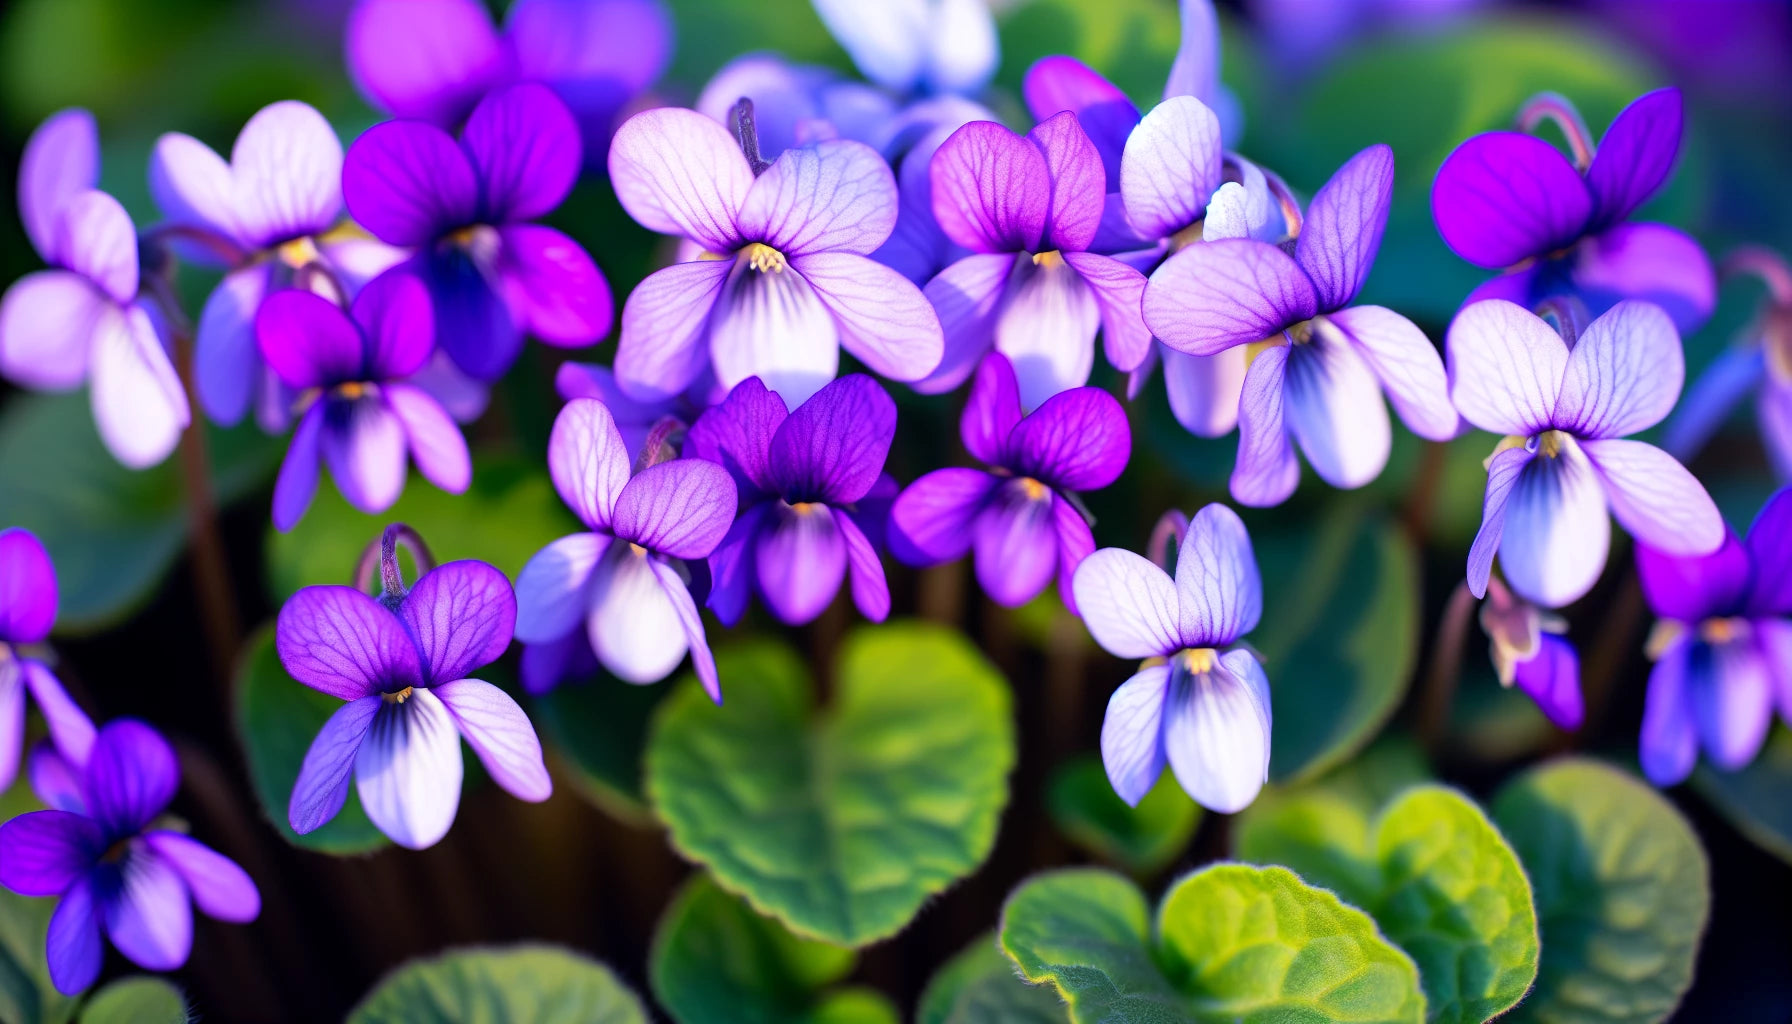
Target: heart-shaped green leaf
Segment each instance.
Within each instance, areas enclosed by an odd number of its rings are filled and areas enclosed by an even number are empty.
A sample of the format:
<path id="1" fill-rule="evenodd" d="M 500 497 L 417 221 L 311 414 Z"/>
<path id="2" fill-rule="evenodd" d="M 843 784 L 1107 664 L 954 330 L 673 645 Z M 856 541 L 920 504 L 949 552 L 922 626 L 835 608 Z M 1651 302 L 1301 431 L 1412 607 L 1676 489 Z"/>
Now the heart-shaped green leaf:
<path id="1" fill-rule="evenodd" d="M 1702 765 L 1694 775 L 1693 783 L 1696 790 L 1733 824 L 1758 845 L 1792 864 L 1792 788 L 1792 729 L 1776 725 L 1759 755 L 1749 766 L 1733 773 Z"/>
<path id="2" fill-rule="evenodd" d="M 1374 917 L 1381 929 L 1416 961 L 1426 993 L 1430 1020 L 1447 1024 L 1480 1024 L 1506 1011 L 1523 997 L 1538 972 L 1538 930 L 1530 887 L 1516 855 L 1478 807 L 1454 790 L 1429 784 L 1410 789 L 1392 801 L 1372 825 L 1364 807 L 1330 791 L 1284 794 L 1263 798 L 1244 815 L 1238 831 L 1238 854 L 1248 861 L 1286 865 L 1311 883 L 1327 886 Z"/>
<path id="3" fill-rule="evenodd" d="M 563 682 L 544 696 L 525 698 L 527 708 L 543 739 L 571 770 L 579 791 L 603 811 L 629 824 L 648 825 L 653 821 L 644 796 L 643 757 L 651 716 L 670 691 L 668 687 L 630 685 L 600 670 L 589 680 Z"/>
<path id="4" fill-rule="evenodd" d="M 701 874 L 684 887 L 662 917 L 654 939 L 649 968 L 654 995 L 679 1024 L 840 1024 L 896 1024 L 899 1015 L 883 996 L 863 988 L 829 989 L 851 971 L 857 958 L 849 948 L 796 937 L 775 920 L 756 913 L 741 900 L 721 890 L 708 877 Z"/>
<path id="5" fill-rule="evenodd" d="M 1416 1024 L 1424 1019 L 1425 1001 L 1412 960 L 1385 939 L 1367 915 L 1282 868 L 1221 863 L 1189 875 L 1173 887 L 1158 910 L 1155 938 L 1145 897 L 1130 881 L 1108 871 L 1080 869 L 1047 873 L 1022 884 L 1005 904 L 1000 934 L 1002 946 L 1029 981 L 1054 983 L 1067 1002 L 1076 1024 L 1170 1024 L 1177 1022 L 1355 1022 L 1359 1024 Z"/>
<path id="6" fill-rule="evenodd" d="M 460 949 L 435 957 L 411 961 L 386 976 L 350 1013 L 345 1024 L 486 1024 L 499 1021 L 533 1024 L 648 1024 L 650 1018 L 636 995 L 604 965 L 558 946 L 526 944 L 509 947 Z"/>
<path id="7" fill-rule="evenodd" d="M 818 710 L 800 659 L 785 646 L 761 642 L 721 652 L 716 657 L 726 704 L 715 706 L 689 677 L 656 715 L 647 750 L 647 791 L 677 850 L 710 868 L 718 883 L 803 936 L 858 946 L 901 930 L 926 899 L 969 873 L 988 855 L 1007 796 L 1007 776 L 1015 757 L 1009 690 L 1001 675 L 961 635 L 938 626 L 903 623 L 861 628 L 845 641 L 829 706 Z"/>
<path id="8" fill-rule="evenodd" d="M 81 1024 L 187 1024 L 191 1019 L 185 997 L 179 989 L 159 978 L 134 975 L 111 982 L 98 991 L 89 999 L 81 1016 Z"/>
<path id="9" fill-rule="evenodd" d="M 1128 805 L 1115 794 L 1098 756 L 1081 756 L 1061 766 L 1052 774 L 1047 794 L 1048 811 L 1060 831 L 1081 847 L 1137 876 L 1150 875 L 1171 863 L 1186 847 L 1201 818 L 1201 810 L 1178 785 L 1172 775 L 1166 772 L 1135 808 Z"/>
<path id="10" fill-rule="evenodd" d="M 1493 803 L 1493 816 L 1526 867 L 1535 896 L 1543 953 L 1536 987 L 1508 1020 L 1554 1024 L 1651 1024 L 1669 1017 L 1689 985 L 1710 906 L 1709 865 L 1693 831 L 1671 804 L 1635 777 L 1595 761 L 1567 758 L 1536 768 L 1503 787 Z"/>
<path id="11" fill-rule="evenodd" d="M 923 993 L 917 1013 L 917 1024 L 1064 1024 L 1069 1018 L 1065 1005 L 1052 985 L 1031 985 L 1018 976 L 1015 963 L 1004 955 L 993 934 L 982 935 L 936 972 Z"/>

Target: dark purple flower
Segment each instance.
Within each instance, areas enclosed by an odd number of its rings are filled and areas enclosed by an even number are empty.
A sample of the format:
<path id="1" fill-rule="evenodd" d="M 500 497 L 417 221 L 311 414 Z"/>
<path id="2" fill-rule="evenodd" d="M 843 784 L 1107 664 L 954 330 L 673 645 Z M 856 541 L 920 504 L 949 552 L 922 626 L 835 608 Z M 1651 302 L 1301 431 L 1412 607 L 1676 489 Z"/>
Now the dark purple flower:
<path id="1" fill-rule="evenodd" d="M 706 559 L 721 543 L 735 517 L 738 496 L 729 472 L 712 462 L 686 458 L 655 463 L 631 474 L 631 460 L 610 411 L 596 399 L 575 399 L 559 412 L 550 441 L 549 469 L 559 494 L 590 531 L 561 538 L 535 554 L 519 575 L 516 638 L 528 645 L 556 645 L 553 662 L 572 656 L 565 646 L 571 633 L 584 632 L 596 657 L 609 671 L 628 682 L 646 684 L 665 678 L 690 653 L 695 670 L 713 699 L 720 701 L 719 683 L 683 561 Z"/>
<path id="2" fill-rule="evenodd" d="M 1578 112 L 1564 98 L 1548 94 L 1533 99 L 1520 114 L 1520 124 L 1529 129 L 1546 118 L 1556 120 L 1570 141 L 1573 163 L 1550 143 L 1520 131 L 1489 132 L 1469 138 L 1445 159 L 1432 186 L 1432 211 L 1441 236 L 1460 257 L 1479 266 L 1506 271 L 1473 291 L 1464 304 L 1501 297 L 1529 309 L 1554 296 L 1577 295 L 1596 316 L 1622 299 L 1644 299 L 1666 308 L 1683 333 L 1700 327 L 1715 305 L 1715 276 L 1708 258 L 1694 239 L 1664 224 L 1628 223 L 1626 219 L 1667 181 L 1679 150 L 1683 120 L 1681 91 L 1668 87 L 1641 96 L 1616 116 L 1596 150 Z"/>
<path id="3" fill-rule="evenodd" d="M 1516 686 L 1533 700 L 1550 721 L 1562 729 L 1578 729 L 1583 719 L 1583 704 L 1579 681 L 1579 664 L 1575 647 L 1564 635 L 1567 623 L 1559 616 L 1512 593 L 1497 577 L 1489 578 L 1486 599 L 1480 610 L 1479 621 L 1490 642 L 1490 656 L 1502 687 Z"/>
<path id="4" fill-rule="evenodd" d="M 16 776 L 23 750 L 27 691 L 41 710 L 53 740 L 64 756 L 83 763 L 94 738 L 94 725 L 72 700 L 48 665 L 25 651 L 46 641 L 56 618 L 58 595 L 54 566 L 38 537 L 21 528 L 0 529 L 0 791 L 9 787 Z"/>
<path id="5" fill-rule="evenodd" d="M 486 563 L 468 559 L 430 568 L 427 553 L 406 528 L 394 523 L 382 536 L 379 567 L 382 591 L 376 598 L 353 586 L 312 586 L 303 588 L 284 604 L 276 622 L 276 649 L 287 672 L 304 685 L 348 702 L 332 715 L 309 748 L 289 802 L 289 823 L 296 833 L 307 834 L 333 819 L 345 802 L 351 773 L 367 816 L 390 840 L 414 850 L 429 847 L 445 836 L 457 813 L 463 773 L 460 739 L 464 737 L 495 782 L 517 798 L 538 803 L 552 793 L 535 730 L 517 703 L 495 685 L 466 676 L 502 655 L 510 643 L 518 608 L 507 577 Z M 414 544 L 422 574 L 407 592 L 398 565 L 397 546 L 402 539 Z"/>
<path id="6" fill-rule="evenodd" d="M 851 564 L 853 600 L 868 619 L 882 622 L 891 607 L 884 571 L 870 536 L 882 534 L 881 524 L 868 517 L 867 498 L 875 503 L 880 488 L 893 493 L 895 483 L 882 472 L 896 427 L 896 405 L 873 379 L 856 373 L 833 381 L 788 413 L 783 398 L 751 377 L 698 419 L 686 437 L 684 455 L 721 464 L 733 476 L 739 496 L 739 518 L 709 558 L 712 585 L 707 604 L 727 626 L 739 621 L 754 590 L 781 621 L 794 626 L 810 622 L 831 604 Z"/>
<path id="7" fill-rule="evenodd" d="M 974 549 L 976 576 L 986 593 L 1003 606 L 1016 607 L 1034 598 L 1056 574 L 1063 603 L 1075 610 L 1072 579 L 1076 567 L 1095 547 L 1089 524 L 1074 497 L 1075 492 L 1103 489 L 1120 476 L 1131 453 L 1131 436 L 1123 408 L 1113 396 L 1096 387 L 1080 387 L 1057 393 L 1025 417 L 1013 368 L 1006 357 L 997 352 L 985 358 L 976 375 L 960 425 L 964 445 L 988 469 L 948 468 L 925 474 L 901 492 L 891 509 L 890 540 L 893 554 L 910 565 L 923 566 L 958 559 Z"/>
<path id="8" fill-rule="evenodd" d="M 352 316 L 315 293 L 293 289 L 276 292 L 263 300 L 255 322 L 261 358 L 299 398 L 300 417 L 276 484 L 272 517 L 277 529 L 288 530 L 301 519 L 315 493 L 321 458 L 348 503 L 369 514 L 381 513 L 397 500 L 404 486 L 408 453 L 426 479 L 450 493 L 462 493 L 470 483 L 471 465 L 466 445 L 457 425 L 435 397 L 405 379 L 422 369 L 431 351 L 432 317 L 428 295 L 414 278 L 394 270 L 370 282 L 353 301 Z"/>
<path id="9" fill-rule="evenodd" d="M 425 283 L 435 310 L 435 343 L 467 374 L 486 381 L 500 377 L 517 357 L 525 330 L 551 345 L 576 348 L 597 342 L 607 331 L 614 312 L 608 284 L 583 248 L 558 230 L 529 222 L 554 210 L 569 192 L 578 174 L 580 146 L 575 124 L 565 106 L 544 85 L 520 84 L 493 91 L 473 109 L 459 142 L 433 123 L 399 120 L 374 126 L 349 147 L 343 170 L 343 196 L 354 218 L 382 241 L 418 250 L 400 269 Z"/>
<path id="10" fill-rule="evenodd" d="M 49 924 L 46 949 L 50 978 L 61 993 L 75 996 L 93 984 L 103 962 L 102 933 L 132 962 L 151 971 L 173 971 L 186 963 L 192 945 L 192 903 L 210 917 L 235 923 L 254 921 L 260 910 L 259 892 L 250 878 L 233 860 L 157 820 L 179 789 L 180 770 L 173 749 L 154 729 L 137 720 L 119 719 L 98 730 L 85 760 L 65 760 L 54 752 L 43 755 L 55 764 L 34 764 L 34 770 L 66 781 L 53 791 L 58 808 L 27 813 L 0 826 L 0 883 L 20 895 L 61 897 Z"/>
<path id="11" fill-rule="evenodd" d="M 1658 620 L 1648 648 L 1656 663 L 1649 678 L 1640 743 L 1640 757 L 1645 774 L 1658 785 L 1673 785 L 1690 775 L 1701 746 L 1714 764 L 1729 772 L 1752 762 L 1768 733 L 1776 703 L 1781 717 L 1792 724 L 1792 578 L 1792 490 L 1781 489 L 1764 506 L 1743 541 L 1727 531 L 1724 543 L 1713 553 L 1699 557 L 1673 556 L 1641 543 L 1635 555 L 1644 593 Z"/>
<path id="12" fill-rule="evenodd" d="M 344 47 L 351 76 L 372 103 L 396 117 L 429 121 L 447 128 L 459 124 L 488 92 L 516 82 L 538 82 L 551 88 L 577 119 L 587 169 L 601 172 L 612 132 L 622 111 L 662 74 L 671 58 L 673 35 L 672 19 L 660 0 L 519 0 L 510 6 L 503 34 L 496 31 L 485 4 L 476 0 L 361 0 L 349 19 Z"/>

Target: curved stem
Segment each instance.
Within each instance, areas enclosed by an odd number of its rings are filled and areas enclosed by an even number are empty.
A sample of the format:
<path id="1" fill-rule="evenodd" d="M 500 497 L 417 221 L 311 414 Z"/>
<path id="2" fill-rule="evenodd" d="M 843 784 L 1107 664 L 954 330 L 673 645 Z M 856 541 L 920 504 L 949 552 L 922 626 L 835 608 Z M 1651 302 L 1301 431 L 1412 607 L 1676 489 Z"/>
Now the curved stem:
<path id="1" fill-rule="evenodd" d="M 1554 121 L 1563 133 L 1570 148 L 1576 167 L 1583 172 L 1591 165 L 1595 152 L 1590 133 L 1579 111 L 1569 99 L 1555 92 L 1542 92 L 1531 98 L 1521 108 L 1516 119 L 1520 129 L 1527 132 L 1533 131 L 1544 121 Z"/>
<path id="2" fill-rule="evenodd" d="M 1775 305 L 1792 306 L 1792 269 L 1778 252 L 1765 246 L 1757 245 L 1745 245 L 1734 250 L 1720 263 L 1719 272 L 1724 279 L 1746 274 L 1757 277 L 1765 284 Z"/>
<path id="3" fill-rule="evenodd" d="M 377 569 L 381 586 L 378 596 L 382 603 L 393 607 L 408 593 L 398 559 L 398 549 L 401 544 L 410 551 L 419 577 L 433 570 L 436 564 L 428 547 L 418 532 L 404 523 L 391 523 L 386 526 L 380 537 L 368 544 L 357 565 L 355 579 L 356 588 L 366 593 L 371 589 Z"/>
<path id="4" fill-rule="evenodd" d="M 1188 529 L 1188 518 L 1181 510 L 1172 508 L 1164 513 L 1154 526 L 1149 538 L 1145 552 L 1147 558 L 1169 573 L 1173 573 L 1176 556 Z"/>
<path id="5" fill-rule="evenodd" d="M 1465 580 L 1455 588 L 1440 620 L 1424 685 L 1417 704 L 1416 729 L 1421 744 L 1429 755 L 1435 756 L 1447 736 L 1450 711 L 1458 683 L 1468 628 L 1476 602 Z"/>
<path id="6" fill-rule="evenodd" d="M 751 99 L 743 96 L 739 98 L 733 109 L 731 118 L 736 139 L 755 176 L 762 174 L 770 165 L 762 156 L 758 139 L 754 114 L 754 105 Z"/>

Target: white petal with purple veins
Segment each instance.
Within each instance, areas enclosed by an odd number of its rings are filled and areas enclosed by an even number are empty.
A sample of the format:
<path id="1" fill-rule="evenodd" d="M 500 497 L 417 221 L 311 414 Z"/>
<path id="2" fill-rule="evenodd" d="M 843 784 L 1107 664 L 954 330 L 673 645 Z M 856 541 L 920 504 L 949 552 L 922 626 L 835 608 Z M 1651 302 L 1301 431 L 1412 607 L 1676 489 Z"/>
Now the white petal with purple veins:
<path id="1" fill-rule="evenodd" d="M 356 789 L 371 822 L 396 843 L 414 850 L 433 846 L 447 833 L 457 813 L 463 774 L 460 736 L 450 712 L 430 690 L 417 688 L 402 702 L 382 700 L 355 758 Z"/>

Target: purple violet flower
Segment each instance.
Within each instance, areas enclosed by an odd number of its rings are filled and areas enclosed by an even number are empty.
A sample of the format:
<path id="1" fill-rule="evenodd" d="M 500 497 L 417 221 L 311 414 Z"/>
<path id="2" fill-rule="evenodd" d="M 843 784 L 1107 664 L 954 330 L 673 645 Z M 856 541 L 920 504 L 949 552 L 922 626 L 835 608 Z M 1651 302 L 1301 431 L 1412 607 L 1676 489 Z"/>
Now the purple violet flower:
<path id="1" fill-rule="evenodd" d="M 46 752 L 47 764 L 34 757 L 34 770 L 67 781 L 49 793 L 56 809 L 29 812 L 0 825 L 0 884 L 24 896 L 61 898 L 49 924 L 45 955 L 54 986 L 65 995 L 77 995 L 95 983 L 103 961 L 102 932 L 127 959 L 149 971 L 171 971 L 186 964 L 192 945 L 192 903 L 211 918 L 242 924 L 258 917 L 261 899 L 254 883 L 238 864 L 159 819 L 179 788 L 180 768 L 172 746 L 150 726 L 132 719 L 118 719 L 99 729 L 84 760 Z"/>
<path id="2" fill-rule="evenodd" d="M 590 530 L 562 538 L 539 551 L 519 573 L 516 638 L 528 645 L 563 645 L 570 634 L 583 630 L 596 657 L 611 673 L 633 684 L 653 683 L 672 673 L 689 650 L 696 673 L 713 699 L 722 700 L 715 667 L 682 561 L 707 559 L 723 540 L 735 518 L 737 499 L 734 481 L 723 467 L 703 459 L 684 458 L 651 464 L 631 475 L 631 460 L 610 411 L 599 400 L 578 399 L 568 403 L 556 418 L 549 446 L 549 469 L 560 496 Z"/>
<path id="3" fill-rule="evenodd" d="M 1261 582 L 1248 532 L 1235 512 L 1218 503 L 1205 506 L 1188 524 L 1177 550 L 1174 575 L 1138 554 L 1114 547 L 1091 553 L 1075 572 L 1076 603 L 1093 639 L 1117 658 L 1146 659 L 1140 670 L 1112 694 L 1102 726 L 1101 749 L 1109 780 L 1120 798 L 1135 806 L 1156 783 L 1167 761 L 1182 788 L 1201 805 L 1228 814 L 1249 806 L 1266 780 L 1271 750 L 1272 712 L 1268 680 L 1254 651 L 1241 641 L 1259 622 L 1262 608 Z"/>
<path id="4" fill-rule="evenodd" d="M 739 495 L 739 515 L 726 537 L 709 557 L 712 585 L 707 603 L 726 626 L 738 623 L 754 590 L 784 624 L 799 625 L 812 621 L 831 604 L 851 564 L 853 601 L 868 619 L 881 622 L 890 611 L 890 594 L 872 537 L 883 532 L 871 508 L 885 510 L 896 486 L 883 470 L 896 428 L 896 406 L 872 378 L 856 373 L 831 382 L 794 410 L 755 377 L 740 383 L 722 403 L 706 411 L 689 430 L 683 454 L 723 465 L 734 479 Z"/>
<path id="5" fill-rule="evenodd" d="M 39 707 L 57 748 L 68 758 L 84 763 L 94 738 L 93 724 L 70 697 L 47 663 L 27 651 L 45 643 L 54 623 L 59 600 L 54 565 L 37 536 L 21 528 L 0 529 L 0 791 L 8 788 L 15 779 L 23 750 L 27 691 Z"/>
<path id="6" fill-rule="evenodd" d="M 1783 489 L 1770 498 L 1741 542 L 1727 530 L 1722 546 L 1704 557 L 1676 557 L 1640 542 L 1635 555 L 1644 594 L 1658 618 L 1647 649 L 1656 663 L 1649 677 L 1640 742 L 1640 759 L 1646 775 L 1659 786 L 1673 785 L 1690 775 L 1701 747 L 1716 766 L 1729 772 L 1743 768 L 1755 758 L 1767 736 L 1776 703 L 1782 718 L 1792 724 L 1792 578 L 1792 490 Z"/>
<path id="7" fill-rule="evenodd" d="M 1056 574 L 1062 601 L 1074 612 L 1076 605 L 1071 583 L 1075 568 L 1095 548 L 1090 525 L 1074 493 L 1102 489 L 1118 478 L 1130 457 L 1131 436 L 1123 408 L 1113 396 L 1093 386 L 1059 392 L 1025 417 L 1014 371 L 1007 358 L 996 352 L 984 358 L 973 383 L 960 425 L 963 444 L 989 469 L 947 468 L 927 473 L 904 489 L 892 505 L 889 527 L 893 554 L 917 568 L 957 559 L 974 550 L 976 575 L 984 591 L 1002 606 L 1017 607 L 1037 596 Z"/>
<path id="8" fill-rule="evenodd" d="M 509 582 L 495 567 L 472 559 L 433 567 L 426 549 L 408 528 L 395 523 L 384 530 L 379 551 L 380 595 L 371 596 L 358 586 L 308 586 L 283 605 L 276 621 L 276 650 L 287 672 L 302 684 L 347 702 L 330 717 L 308 750 L 289 801 L 289 824 L 299 835 L 314 831 L 335 817 L 346 800 L 351 773 L 367 816 L 390 840 L 412 849 L 428 848 L 446 835 L 457 813 L 463 772 L 459 738 L 464 737 L 495 782 L 520 800 L 544 801 L 553 790 L 536 733 L 522 709 L 502 689 L 467 675 L 501 656 L 510 644 L 518 607 Z M 402 542 L 411 545 L 422 575 L 406 591 L 396 549 Z"/>
<path id="9" fill-rule="evenodd" d="M 569 192 L 578 175 L 580 146 L 575 124 L 565 105 L 545 86 L 525 83 L 494 90 L 474 108 L 458 143 L 443 129 L 423 121 L 390 121 L 371 128 L 349 148 L 343 168 L 343 198 L 357 221 L 390 245 L 417 248 L 416 254 L 396 269 L 415 276 L 427 286 L 435 312 L 435 342 L 463 372 L 484 381 L 501 377 L 520 352 L 524 330 L 556 347 L 582 347 L 599 341 L 607 331 L 614 312 L 609 286 L 589 255 L 573 240 L 556 229 L 529 222 L 554 210 Z"/>
<path id="10" fill-rule="evenodd" d="M 621 113 L 663 74 L 672 54 L 674 24 L 660 0 L 519 0 L 511 4 L 501 36 L 481 0 L 361 0 L 349 19 L 344 43 L 350 75 L 372 103 L 395 117 L 428 121 L 448 129 L 460 123 L 487 93 L 516 82 L 538 82 L 550 87 L 576 118 L 587 170 L 602 172 L 609 142 Z"/>
<path id="11" fill-rule="evenodd" d="M 1675 404 L 1685 368 L 1679 337 L 1666 311 L 1648 302 L 1622 301 L 1578 332 L 1572 314 L 1561 318 L 1563 335 L 1536 314 L 1497 298 L 1469 305 L 1456 315 L 1447 335 L 1451 399 L 1466 421 L 1481 429 L 1506 436 L 1489 459 L 1482 525 L 1468 556 L 1468 583 L 1477 597 L 1485 595 L 1496 550 L 1507 582 L 1521 597 L 1548 608 L 1563 607 L 1590 591 L 1604 567 L 1609 546 L 1610 512 L 1638 541 L 1682 557 L 1711 554 L 1725 539 L 1722 518 L 1701 484 L 1669 454 L 1645 442 L 1623 439 L 1657 424 Z"/>
<path id="12" fill-rule="evenodd" d="M 314 292 L 291 289 L 275 292 L 263 301 L 255 322 L 261 357 L 286 386 L 299 395 L 299 420 L 276 483 L 272 517 L 277 529 L 289 530 L 302 518 L 316 490 L 320 460 L 327 465 L 340 493 L 353 506 L 371 515 L 385 511 L 397 500 L 405 486 L 407 451 L 427 480 L 450 493 L 461 493 L 471 484 L 471 459 L 458 426 L 433 395 L 404 380 L 422 369 L 430 355 L 433 329 L 429 298 L 421 283 L 395 270 L 370 282 L 353 301 L 352 316 Z"/>
<path id="13" fill-rule="evenodd" d="M 1486 600 L 1480 610 L 1479 621 L 1490 642 L 1490 656 L 1502 687 L 1516 686 L 1532 699 L 1552 724 L 1568 731 L 1579 727 L 1583 719 L 1583 704 L 1579 681 L 1579 661 L 1574 645 L 1564 636 L 1568 624 L 1561 617 L 1512 593 L 1498 577 L 1489 577 Z"/>
<path id="14" fill-rule="evenodd" d="M 1716 433 L 1736 405 L 1754 391 L 1760 435 L 1776 473 L 1782 481 L 1792 480 L 1792 269 L 1777 252 L 1752 246 L 1737 250 L 1724 261 L 1725 274 L 1742 270 L 1760 277 L 1767 287 L 1767 298 L 1740 341 L 1718 356 L 1692 385 L 1666 425 L 1663 447 L 1682 462 L 1690 462 Z"/>
<path id="15" fill-rule="evenodd" d="M 1240 449 L 1229 487 L 1235 500 L 1249 506 L 1275 506 L 1294 493 L 1300 474 L 1295 442 L 1321 478 L 1336 488 L 1359 488 L 1379 476 L 1391 449 L 1391 431 L 1383 393 L 1412 432 L 1432 441 L 1455 437 L 1459 418 L 1450 405 L 1442 360 L 1422 331 L 1402 315 L 1381 306 L 1353 306 L 1374 261 L 1387 219 L 1394 173 L 1392 150 L 1381 144 L 1357 153 L 1313 196 L 1291 255 L 1284 247 L 1248 238 L 1227 238 L 1184 247 L 1153 273 L 1144 298 L 1144 319 L 1164 345 L 1192 355 L 1207 356 L 1249 345 L 1238 415 Z"/>
<path id="16" fill-rule="evenodd" d="M 102 441 L 119 462 L 136 470 L 157 464 L 173 451 L 191 418 L 186 393 L 171 362 L 164 323 L 153 305 L 139 299 L 140 271 L 137 233 L 129 215 L 114 197 L 97 190 L 99 159 L 97 129 L 91 113 L 71 108 L 51 116 L 31 134 L 20 163 L 18 190 L 21 217 L 29 238 L 49 269 L 28 274 L 8 287 L 0 307 L 0 374 L 25 387 L 62 392 L 88 382 L 94 418 Z"/>
<path id="17" fill-rule="evenodd" d="M 626 301 L 614 367 L 619 386 L 636 401 L 667 399 L 687 390 L 711 365 L 721 386 L 728 389 L 755 375 L 790 402 L 802 403 L 836 375 L 841 346 L 884 377 L 915 382 L 938 366 L 942 346 L 939 318 L 914 284 L 868 257 L 888 238 L 897 218 L 898 194 L 890 169 L 878 152 L 856 141 L 832 140 L 789 150 L 768 166 L 717 122 L 692 110 L 665 108 L 637 114 L 619 129 L 611 153 L 610 174 L 623 208 L 650 230 L 693 240 L 705 250 L 702 257 L 657 271 L 640 284 Z M 743 135 L 750 139 L 753 123 L 750 110 L 743 109 Z"/>
<path id="18" fill-rule="evenodd" d="M 892 119 L 888 127 L 889 142 L 883 148 L 897 170 L 899 190 L 899 214 L 890 238 L 871 257 L 894 269 L 920 288 L 949 265 L 972 253 L 952 240 L 941 228 L 932 210 L 932 160 L 939 147 L 960 127 L 973 121 L 996 121 L 996 116 L 980 104 L 953 95 L 918 101 Z"/>
<path id="19" fill-rule="evenodd" d="M 1464 304 L 1501 297 L 1529 309 L 1554 296 L 1577 295 L 1596 316 L 1623 299 L 1644 299 L 1666 308 L 1682 332 L 1692 332 L 1706 320 L 1715 305 L 1716 281 L 1709 259 L 1694 239 L 1666 225 L 1625 220 L 1669 179 L 1679 148 L 1684 120 L 1680 90 L 1667 88 L 1642 95 L 1617 115 L 1596 150 L 1576 108 L 1562 97 L 1546 93 L 1531 100 L 1519 114 L 1519 125 L 1528 131 L 1546 119 L 1555 120 L 1569 140 L 1573 163 L 1550 143 L 1520 131 L 1490 132 L 1468 138 L 1443 161 L 1432 188 L 1432 210 L 1440 235 L 1458 256 L 1476 265 L 1505 271 L 1472 292 Z"/>

